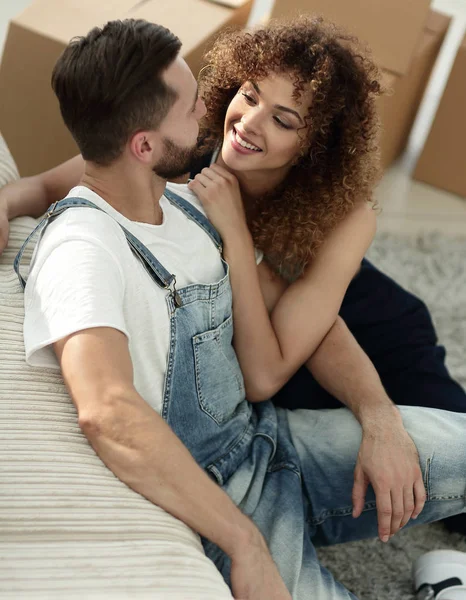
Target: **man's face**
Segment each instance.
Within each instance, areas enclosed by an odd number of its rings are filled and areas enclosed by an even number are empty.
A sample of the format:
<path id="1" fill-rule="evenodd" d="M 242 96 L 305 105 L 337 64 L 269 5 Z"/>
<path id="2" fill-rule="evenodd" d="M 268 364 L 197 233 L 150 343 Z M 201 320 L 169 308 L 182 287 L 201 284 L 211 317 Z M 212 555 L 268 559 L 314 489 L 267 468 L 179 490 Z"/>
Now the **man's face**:
<path id="1" fill-rule="evenodd" d="M 162 139 L 162 147 L 157 161 L 153 167 L 154 172 L 165 179 L 171 179 L 188 172 L 196 146 L 199 130 L 199 120 L 204 116 L 206 111 L 204 102 L 199 98 L 197 82 L 185 61 L 178 56 L 163 75 L 164 82 L 176 92 L 178 97 L 158 129 L 158 133 Z"/>

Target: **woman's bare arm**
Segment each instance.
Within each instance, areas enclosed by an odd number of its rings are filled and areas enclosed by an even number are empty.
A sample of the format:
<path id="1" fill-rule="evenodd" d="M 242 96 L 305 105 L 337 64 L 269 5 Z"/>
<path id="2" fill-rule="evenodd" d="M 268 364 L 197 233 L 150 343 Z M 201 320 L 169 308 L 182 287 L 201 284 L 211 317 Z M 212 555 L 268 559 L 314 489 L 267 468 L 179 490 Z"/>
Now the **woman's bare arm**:
<path id="1" fill-rule="evenodd" d="M 379 376 L 370 359 L 358 343 L 339 315 L 327 334 L 307 362 L 306 366 L 321 386 L 350 409 L 362 426 L 362 439 L 355 470 L 355 480 L 352 497 L 353 503 L 353 517 L 358 517 L 362 513 L 369 481 L 376 492 L 379 532 L 380 539 L 386 541 L 408 522 L 409 518 L 415 518 L 423 509 L 425 498 L 417 453 L 413 442 L 405 430 L 398 410 L 386 393 Z M 273 311 L 280 302 L 287 287 L 285 282 L 264 263 L 259 266 L 261 288 L 268 310 Z M 309 398 L 307 407 L 312 409 L 312 398 Z M 408 491 L 407 501 L 402 495 Z"/>
<path id="2" fill-rule="evenodd" d="M 375 232 L 375 213 L 369 204 L 361 202 L 328 237 L 303 275 L 286 289 L 270 315 L 262 291 L 259 276 L 265 267 L 257 269 L 252 238 L 246 223 L 238 183 L 235 177 L 216 164 L 209 169 L 205 169 L 188 186 L 199 196 L 209 217 L 222 235 L 225 257 L 229 263 L 233 295 L 235 334 L 234 344 L 245 379 L 248 400 L 259 401 L 271 397 L 314 352 L 334 324 L 349 283 L 357 271 Z"/>
<path id="3" fill-rule="evenodd" d="M 7 185 L 0 190 L 0 205 L 6 208 L 9 221 L 19 216 L 27 216 L 38 217 L 43 214 L 52 203 L 65 197 L 71 188 L 79 183 L 84 169 L 84 162 L 80 154 L 73 158 L 50 170 L 35 176 L 24 178 Z"/>
<path id="4" fill-rule="evenodd" d="M 258 297 L 262 292 L 260 279 L 253 271 L 250 242 L 234 238 L 231 243 L 225 240 L 225 253 L 230 264 L 234 303 L 235 333 L 235 346 L 247 382 L 246 386 L 256 400 L 264 399 L 276 393 L 301 365 L 311 357 L 334 324 L 349 283 L 359 268 L 361 261 L 371 242 L 375 231 L 375 216 L 371 208 L 361 204 L 327 239 L 317 256 L 298 280 L 286 288 L 269 317 L 265 303 L 261 303 Z M 257 271 L 263 274 L 263 267 Z"/>

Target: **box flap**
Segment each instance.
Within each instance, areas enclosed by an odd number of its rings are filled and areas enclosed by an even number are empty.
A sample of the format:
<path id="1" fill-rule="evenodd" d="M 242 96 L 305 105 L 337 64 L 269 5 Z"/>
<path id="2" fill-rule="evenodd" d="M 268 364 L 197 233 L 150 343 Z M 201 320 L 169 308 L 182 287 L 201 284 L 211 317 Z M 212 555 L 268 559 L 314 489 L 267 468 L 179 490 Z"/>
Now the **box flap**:
<path id="1" fill-rule="evenodd" d="M 444 33 L 448 28 L 451 22 L 452 17 L 436 11 L 431 10 L 428 17 L 426 24 L 426 29 L 434 33 Z"/>
<path id="2" fill-rule="evenodd" d="M 50 38 L 67 44 L 72 37 L 86 34 L 93 26 L 100 26 L 113 19 L 140 18 L 161 24 L 171 30 L 180 37 L 184 47 L 182 52 L 187 53 L 203 39 L 208 37 L 214 30 L 220 27 L 230 19 L 234 11 L 209 0 L 137 0 L 79 0 L 37 0 L 13 21 L 17 24 Z M 245 5 L 249 0 L 241 0 L 240 6 Z"/>
<path id="3" fill-rule="evenodd" d="M 127 18 L 140 18 L 161 24 L 169 29 L 179 37 L 183 44 L 183 54 L 188 54 L 192 49 L 197 47 L 200 41 L 206 39 L 211 36 L 213 31 L 217 30 L 232 17 L 232 9 L 213 3 L 208 0 L 167 0 L 148 0 L 127 11 Z"/>

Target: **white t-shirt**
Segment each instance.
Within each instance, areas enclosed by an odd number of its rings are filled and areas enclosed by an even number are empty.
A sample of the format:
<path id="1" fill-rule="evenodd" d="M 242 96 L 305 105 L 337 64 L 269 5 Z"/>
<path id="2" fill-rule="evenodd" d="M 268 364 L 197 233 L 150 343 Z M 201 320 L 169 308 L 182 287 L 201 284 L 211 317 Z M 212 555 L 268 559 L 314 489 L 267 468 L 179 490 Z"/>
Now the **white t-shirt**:
<path id="1" fill-rule="evenodd" d="M 130 221 L 115 210 L 98 195 L 86 187 L 80 186 L 72 189 L 68 196 L 85 198 L 105 210 L 109 214 L 90 208 L 70 208 L 47 227 L 34 256 L 25 293 L 24 336 L 27 362 L 32 366 L 60 368 L 51 344 L 71 334 L 88 328 L 106 326 L 122 331 L 128 337 L 130 354 L 133 362 L 135 388 L 154 409 L 160 412 L 169 346 L 169 319 L 165 298 L 169 292 L 156 284 L 130 249 L 123 231 L 116 221 L 122 224 L 145 245 L 169 272 L 175 274 L 177 289 L 193 283 L 214 283 L 223 278 L 224 272 L 219 253 L 209 236 L 180 210 L 162 196 L 160 203 L 163 213 L 162 225 L 153 225 Z M 183 184 L 169 184 L 169 188 L 203 212 L 199 199 Z"/>

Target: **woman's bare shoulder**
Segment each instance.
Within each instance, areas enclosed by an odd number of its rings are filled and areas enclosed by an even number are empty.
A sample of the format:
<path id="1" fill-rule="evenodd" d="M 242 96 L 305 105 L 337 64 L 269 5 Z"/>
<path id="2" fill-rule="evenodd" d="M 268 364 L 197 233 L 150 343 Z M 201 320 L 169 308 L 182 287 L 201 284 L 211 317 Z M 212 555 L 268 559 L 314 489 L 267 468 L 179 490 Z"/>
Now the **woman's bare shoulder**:
<path id="1" fill-rule="evenodd" d="M 374 238 L 376 231 L 377 212 L 371 202 L 361 201 L 354 206 L 340 223 L 329 233 L 317 252 L 315 257 L 310 261 L 303 272 L 302 279 L 313 278 L 316 270 L 330 268 L 349 273 L 353 276 Z"/>

